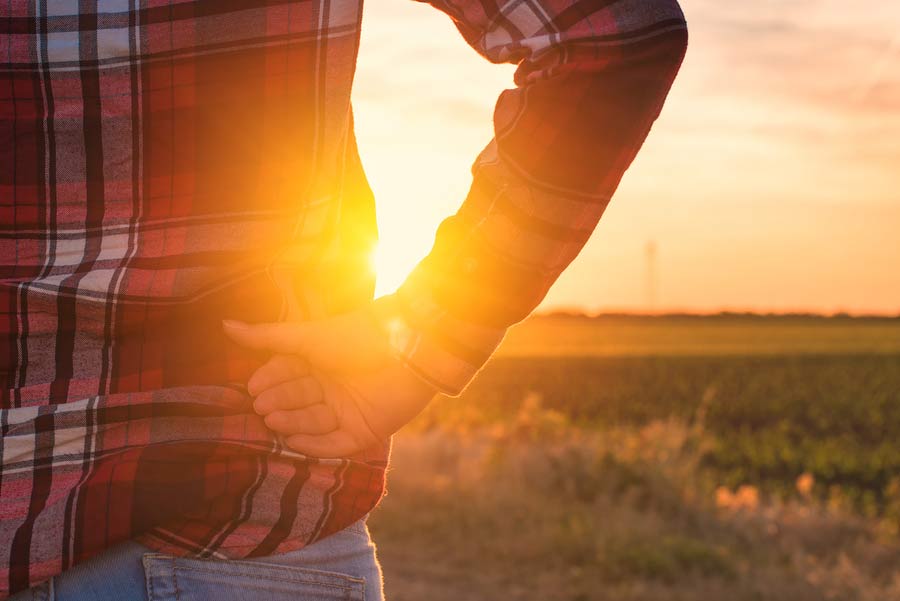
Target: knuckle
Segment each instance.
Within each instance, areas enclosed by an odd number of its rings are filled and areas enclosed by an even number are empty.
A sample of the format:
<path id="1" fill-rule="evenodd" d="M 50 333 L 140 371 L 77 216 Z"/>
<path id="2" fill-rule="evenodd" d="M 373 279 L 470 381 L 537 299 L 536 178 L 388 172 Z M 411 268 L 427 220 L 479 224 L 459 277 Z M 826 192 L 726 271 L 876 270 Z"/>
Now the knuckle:
<path id="1" fill-rule="evenodd" d="M 317 402 L 322 399 L 322 394 L 321 389 L 317 381 L 312 378 L 305 378 L 299 382 L 300 394 L 309 399 L 310 401 Z"/>
<path id="2" fill-rule="evenodd" d="M 289 432 L 293 431 L 291 420 L 284 412 L 273 412 L 266 416 L 264 420 L 267 426 L 271 429 L 280 432 Z"/>
<path id="3" fill-rule="evenodd" d="M 299 409 L 321 401 L 321 394 L 316 385 L 307 381 L 309 379 L 295 379 L 264 391 L 258 395 L 254 401 L 254 409 L 259 413 L 264 413 L 281 410 Z"/>
<path id="4" fill-rule="evenodd" d="M 310 434 L 325 434 L 333 429 L 326 415 L 315 409 L 299 413 L 297 423 L 298 429 Z"/>
<path id="5" fill-rule="evenodd" d="M 304 388 L 302 380 L 294 379 L 287 383 L 286 384 L 283 391 L 284 401 L 291 404 L 298 404 L 297 401 L 301 401 L 304 396 Z"/>
<path id="6" fill-rule="evenodd" d="M 298 398 L 297 392 L 292 382 L 288 382 L 274 389 L 268 402 L 271 403 L 272 407 L 282 409 L 288 409 L 294 407 Z"/>

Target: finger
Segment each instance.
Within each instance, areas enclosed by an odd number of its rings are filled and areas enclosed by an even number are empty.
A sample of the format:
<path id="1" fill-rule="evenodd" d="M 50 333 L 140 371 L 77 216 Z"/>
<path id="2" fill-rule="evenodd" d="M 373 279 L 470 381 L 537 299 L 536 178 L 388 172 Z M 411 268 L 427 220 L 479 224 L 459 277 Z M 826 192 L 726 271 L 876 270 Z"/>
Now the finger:
<path id="1" fill-rule="evenodd" d="M 300 410 L 284 411 L 276 411 L 267 415 L 264 419 L 267 427 L 274 431 L 288 435 L 302 434 L 307 435 L 322 435 L 336 430 L 339 424 L 337 417 L 329 406 L 321 403 Z"/>
<path id="2" fill-rule="evenodd" d="M 278 353 L 304 355 L 312 342 L 307 338 L 312 338 L 311 328 L 306 324 L 300 323 L 284 322 L 257 324 L 249 324 L 232 320 L 223 320 L 223 329 L 226 335 L 235 342 L 245 347 L 260 350 L 268 350 Z"/>
<path id="3" fill-rule="evenodd" d="M 356 453 L 363 449 L 350 433 L 341 429 L 319 435 L 311 434 L 296 434 L 287 437 L 286 442 L 289 448 L 312 457 L 327 458 L 345 457 Z"/>
<path id="4" fill-rule="evenodd" d="M 265 415 L 278 410 L 294 410 L 299 409 L 322 402 L 323 398 L 322 388 L 316 380 L 310 377 L 304 377 L 279 384 L 261 393 L 254 401 L 254 409 L 258 414 Z"/>
<path id="5" fill-rule="evenodd" d="M 298 356 L 278 354 L 272 357 L 251 376 L 247 385 L 248 392 L 255 397 L 259 396 L 263 392 L 280 384 L 309 375 L 309 368 L 305 361 Z"/>

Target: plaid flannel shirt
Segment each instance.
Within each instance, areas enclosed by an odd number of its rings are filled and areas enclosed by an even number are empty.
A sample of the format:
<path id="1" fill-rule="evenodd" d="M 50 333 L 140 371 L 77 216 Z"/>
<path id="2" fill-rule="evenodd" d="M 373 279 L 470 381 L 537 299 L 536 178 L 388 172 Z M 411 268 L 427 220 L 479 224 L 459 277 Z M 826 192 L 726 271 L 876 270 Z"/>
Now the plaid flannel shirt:
<path id="1" fill-rule="evenodd" d="M 224 317 L 254 322 L 320 318 L 364 306 L 374 294 L 368 258 L 376 239 L 374 199 L 363 174 L 354 138 L 350 95 L 361 25 L 361 0 L 0 0 L 0 549 L 0 597 L 28 588 L 129 537 L 164 553 L 237 558 L 291 551 L 340 530 L 372 509 L 382 496 L 390 441 L 352 457 L 325 461 L 294 453 L 253 414 L 244 383 L 266 357 L 226 341 L 219 326 Z M 583 246 L 661 108 L 686 48 L 686 25 L 676 0 L 431 0 L 431 4 L 451 17 L 465 40 L 491 62 L 516 62 L 515 87 L 500 94 L 494 114 L 494 136 L 473 163 L 471 190 L 457 213 L 440 224 L 433 249 L 396 292 L 404 315 L 391 345 L 408 368 L 446 394 L 459 395 L 511 326 L 529 313 Z"/>

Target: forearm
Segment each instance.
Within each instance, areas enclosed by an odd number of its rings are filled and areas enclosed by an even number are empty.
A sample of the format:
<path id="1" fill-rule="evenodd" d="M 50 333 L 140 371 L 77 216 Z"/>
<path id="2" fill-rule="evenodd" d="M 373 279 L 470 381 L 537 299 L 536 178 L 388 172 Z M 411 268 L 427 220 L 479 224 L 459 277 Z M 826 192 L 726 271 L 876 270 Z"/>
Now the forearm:
<path id="1" fill-rule="evenodd" d="M 625 42 L 583 33 L 582 23 L 571 22 L 568 30 L 554 34 L 556 41 L 532 52 L 543 38 L 539 35 L 495 48 L 488 44 L 502 17 L 488 19 L 495 27 L 478 40 L 486 56 L 496 61 L 524 56 L 516 73 L 517 87 L 501 93 L 494 112 L 495 136 L 474 162 L 472 187 L 458 212 L 440 224 L 433 248 L 397 292 L 406 325 L 394 339 L 394 348 L 409 368 L 447 394 L 458 394 L 490 356 L 509 326 L 527 316 L 541 302 L 549 288 L 586 243 L 623 175 L 642 144 L 660 110 L 683 57 L 686 45 L 684 21 L 664 14 L 675 3 L 659 2 L 662 11 L 652 31 L 632 32 L 634 39 Z M 560 13 L 553 22 L 561 24 L 567 19 Z M 464 30 L 467 39 L 478 37 Z"/>

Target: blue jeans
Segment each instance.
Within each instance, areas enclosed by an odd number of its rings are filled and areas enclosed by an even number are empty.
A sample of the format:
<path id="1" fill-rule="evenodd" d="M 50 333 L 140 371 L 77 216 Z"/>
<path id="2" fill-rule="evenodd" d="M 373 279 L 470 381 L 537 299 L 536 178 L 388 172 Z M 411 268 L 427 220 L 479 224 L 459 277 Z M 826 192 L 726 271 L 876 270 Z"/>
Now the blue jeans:
<path id="1" fill-rule="evenodd" d="M 295 552 L 243 560 L 177 558 L 156 553 L 132 541 L 118 545 L 38 586 L 11 597 L 10 601 L 250 601 L 317 601 L 322 600 L 383 601 L 381 569 L 364 518 L 345 529 Z"/>

